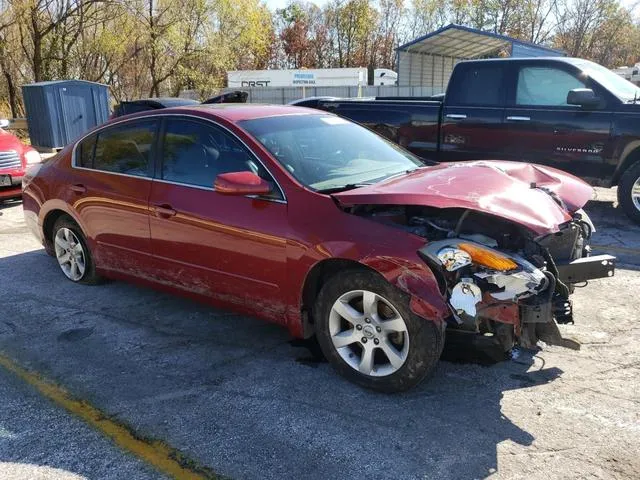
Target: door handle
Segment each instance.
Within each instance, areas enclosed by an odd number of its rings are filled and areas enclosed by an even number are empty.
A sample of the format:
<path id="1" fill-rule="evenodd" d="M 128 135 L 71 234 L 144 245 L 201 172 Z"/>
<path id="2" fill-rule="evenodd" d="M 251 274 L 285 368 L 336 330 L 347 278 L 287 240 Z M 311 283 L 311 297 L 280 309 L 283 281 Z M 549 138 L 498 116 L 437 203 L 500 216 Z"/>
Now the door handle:
<path id="1" fill-rule="evenodd" d="M 455 119 L 466 119 L 468 115 L 464 114 L 446 114 L 446 118 Z"/>
<path id="2" fill-rule="evenodd" d="M 175 216 L 177 212 L 168 205 L 164 204 L 162 205 L 157 205 L 154 207 L 154 211 L 157 217 L 168 218 Z"/>
<path id="3" fill-rule="evenodd" d="M 512 121 L 521 121 L 523 122 L 532 120 L 527 116 L 509 116 L 508 115 L 507 120 Z"/>
<path id="4" fill-rule="evenodd" d="M 85 193 L 87 189 L 86 188 L 84 185 L 80 184 L 75 184 L 70 186 L 70 189 L 74 192 L 78 194 L 80 194 Z"/>

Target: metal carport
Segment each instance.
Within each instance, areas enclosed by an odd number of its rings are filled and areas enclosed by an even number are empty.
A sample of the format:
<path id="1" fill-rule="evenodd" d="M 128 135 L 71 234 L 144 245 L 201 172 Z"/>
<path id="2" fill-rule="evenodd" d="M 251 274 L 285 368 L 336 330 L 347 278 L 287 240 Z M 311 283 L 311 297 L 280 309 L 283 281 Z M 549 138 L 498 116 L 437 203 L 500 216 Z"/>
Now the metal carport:
<path id="1" fill-rule="evenodd" d="M 440 29 L 416 39 L 397 48 L 398 86 L 415 86 L 432 87 L 433 93 L 444 92 L 453 68 L 459 61 L 471 59 L 484 58 L 501 55 L 516 57 L 563 56 L 563 52 L 539 45 L 519 40 L 506 36 L 454 24 L 451 24 Z"/>

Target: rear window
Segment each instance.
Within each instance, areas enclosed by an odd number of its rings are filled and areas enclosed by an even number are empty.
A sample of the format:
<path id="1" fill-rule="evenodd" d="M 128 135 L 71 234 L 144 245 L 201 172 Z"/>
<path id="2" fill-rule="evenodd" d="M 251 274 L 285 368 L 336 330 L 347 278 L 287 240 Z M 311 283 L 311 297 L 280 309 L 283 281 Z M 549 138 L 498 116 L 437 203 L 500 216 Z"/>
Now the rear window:
<path id="1" fill-rule="evenodd" d="M 447 93 L 447 103 L 452 106 L 466 105 L 477 106 L 503 106 L 503 69 L 502 65 L 492 64 L 484 65 L 472 65 L 464 67 L 458 67 L 452 77 L 452 82 Z"/>
<path id="2" fill-rule="evenodd" d="M 80 167 L 87 168 L 93 168 L 93 160 L 95 144 L 96 139 L 95 135 L 91 135 L 78 144 L 76 148 L 76 165 Z"/>

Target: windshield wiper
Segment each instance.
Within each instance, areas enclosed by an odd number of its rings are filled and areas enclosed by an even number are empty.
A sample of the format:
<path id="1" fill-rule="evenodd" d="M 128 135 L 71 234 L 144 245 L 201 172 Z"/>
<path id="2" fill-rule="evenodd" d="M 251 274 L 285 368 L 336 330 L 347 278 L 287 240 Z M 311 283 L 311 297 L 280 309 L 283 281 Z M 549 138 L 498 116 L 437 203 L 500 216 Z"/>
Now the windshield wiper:
<path id="1" fill-rule="evenodd" d="M 634 98 L 632 99 L 627 100 L 626 104 L 627 103 L 629 103 L 636 104 L 638 100 L 638 90 L 636 90 L 634 94 Z"/>
<path id="2" fill-rule="evenodd" d="M 370 185 L 373 185 L 370 183 L 360 183 L 356 184 L 348 184 L 340 186 L 333 187 L 317 190 L 315 190 L 319 193 L 324 194 L 331 194 L 354 189 Z"/>

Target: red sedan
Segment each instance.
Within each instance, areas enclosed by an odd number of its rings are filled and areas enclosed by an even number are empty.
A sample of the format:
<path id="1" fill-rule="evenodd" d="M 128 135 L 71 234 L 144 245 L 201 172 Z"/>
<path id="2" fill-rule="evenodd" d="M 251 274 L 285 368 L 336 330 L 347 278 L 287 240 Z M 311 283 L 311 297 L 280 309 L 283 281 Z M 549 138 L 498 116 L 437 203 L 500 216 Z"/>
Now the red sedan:
<path id="1" fill-rule="evenodd" d="M 334 115 L 292 106 L 227 105 L 173 108 L 118 118 L 93 130 L 37 169 L 30 170 L 24 182 L 24 209 L 27 222 L 70 281 L 95 285 L 102 277 L 124 279 L 181 294 L 286 326 L 294 337 L 316 337 L 324 354 L 339 373 L 362 386 L 384 391 L 400 391 L 414 386 L 432 371 L 442 351 L 447 328 L 492 338 L 506 353 L 516 345 L 533 348 L 538 340 L 572 346 L 559 335 L 556 322 L 572 321 L 569 297 L 574 283 L 613 274 L 613 257 L 585 259 L 593 226 L 581 208 L 591 196 L 592 188 L 578 179 L 554 169 L 518 163 L 484 161 L 430 165 L 366 129 Z"/>

